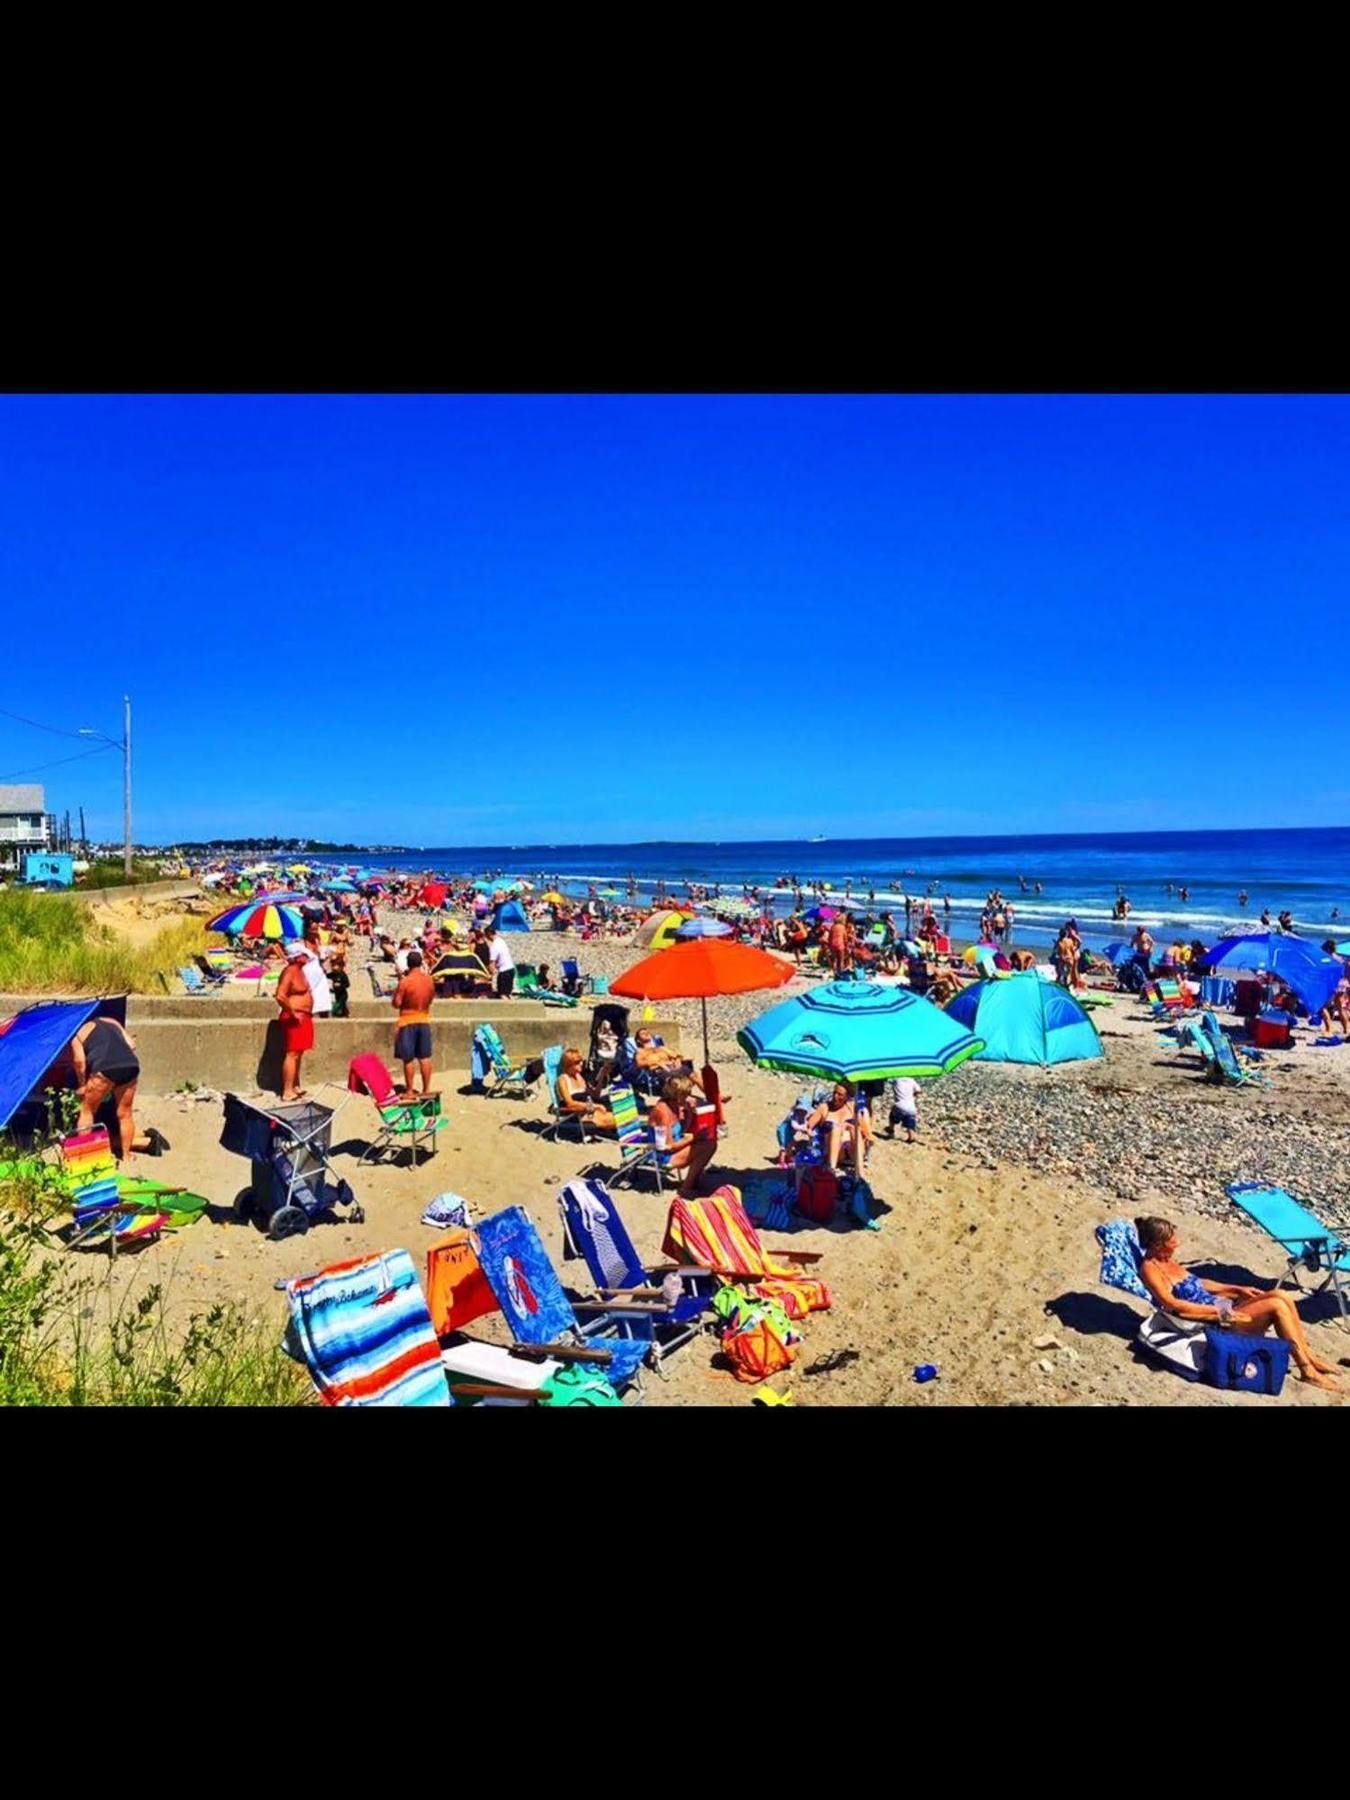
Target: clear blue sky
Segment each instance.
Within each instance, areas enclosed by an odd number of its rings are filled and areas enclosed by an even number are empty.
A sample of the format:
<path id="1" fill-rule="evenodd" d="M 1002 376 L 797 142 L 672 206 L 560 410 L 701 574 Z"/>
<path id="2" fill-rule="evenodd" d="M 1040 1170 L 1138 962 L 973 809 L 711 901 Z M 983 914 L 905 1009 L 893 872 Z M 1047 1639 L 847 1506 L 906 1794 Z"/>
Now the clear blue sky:
<path id="1" fill-rule="evenodd" d="M 143 841 L 270 831 L 420 844 L 959 832 L 1341 824 L 1350 819 L 1350 737 L 1344 693 L 1350 540 L 1350 400 L 1333 397 L 225 397 L 0 398 L 0 554 L 11 681 L 0 704 L 44 723 L 119 732 L 123 689 L 135 703 L 137 834 Z M 0 778 L 44 780 L 53 809 L 84 803 L 93 834 L 120 833 L 120 765 L 114 755 L 23 774 L 83 747 L 0 718 Z"/>

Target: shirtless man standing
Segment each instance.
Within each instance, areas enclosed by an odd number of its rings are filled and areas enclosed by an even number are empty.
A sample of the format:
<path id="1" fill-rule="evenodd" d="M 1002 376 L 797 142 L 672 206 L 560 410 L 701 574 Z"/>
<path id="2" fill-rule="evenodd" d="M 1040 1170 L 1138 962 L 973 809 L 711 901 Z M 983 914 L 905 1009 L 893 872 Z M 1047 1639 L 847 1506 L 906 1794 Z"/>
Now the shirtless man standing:
<path id="1" fill-rule="evenodd" d="M 430 1010 L 436 996 L 435 982 L 422 966 L 422 952 L 414 949 L 408 953 L 407 971 L 400 979 L 391 1002 L 398 1016 L 394 1045 L 394 1057 L 403 1063 L 405 1096 L 413 1097 L 413 1073 L 415 1064 L 420 1072 L 422 1097 L 430 1096 L 432 1073 L 432 1042 Z"/>
<path id="2" fill-rule="evenodd" d="M 309 953 L 303 941 L 295 941 L 289 947 L 287 965 L 278 982 L 275 992 L 284 1039 L 281 1101 L 286 1104 L 304 1097 L 304 1091 L 299 1086 L 301 1058 L 314 1044 L 313 993 L 305 974 L 305 963 Z"/>

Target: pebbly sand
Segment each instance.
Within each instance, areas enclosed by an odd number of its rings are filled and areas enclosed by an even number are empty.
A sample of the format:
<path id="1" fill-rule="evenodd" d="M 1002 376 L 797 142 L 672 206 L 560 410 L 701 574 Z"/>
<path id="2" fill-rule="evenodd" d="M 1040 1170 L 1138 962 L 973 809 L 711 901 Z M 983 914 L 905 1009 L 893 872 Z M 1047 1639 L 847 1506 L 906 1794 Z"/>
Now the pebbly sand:
<path id="1" fill-rule="evenodd" d="M 1211 1088 L 1190 1059 L 1165 1051 L 1141 1003 L 1123 995 L 1096 1014 L 1107 1057 L 1054 1070 L 971 1064 L 922 1089 L 919 1143 L 878 1140 L 867 1175 L 886 1212 L 879 1233 L 843 1224 L 764 1239 L 820 1252 L 834 1307 L 809 1318 L 797 1363 L 772 1383 L 801 1405 L 974 1404 L 1338 1405 L 1342 1400 L 1289 1379 L 1278 1402 L 1190 1383 L 1138 1359 L 1130 1344 L 1145 1307 L 1098 1285 L 1094 1225 L 1121 1212 L 1161 1211 L 1179 1224 L 1182 1259 L 1216 1278 L 1271 1283 L 1284 1260 L 1271 1242 L 1240 1219 L 1222 1191 L 1229 1179 L 1279 1179 L 1311 1201 L 1350 1204 L 1350 1047 L 1267 1054 L 1272 1090 Z M 323 1225 L 277 1245 L 227 1216 L 248 1167 L 220 1148 L 220 1098 L 143 1095 L 138 1111 L 173 1147 L 144 1169 L 208 1195 L 214 1218 L 119 1259 L 108 1275 L 114 1296 L 161 1282 L 170 1312 L 184 1319 L 218 1299 L 236 1300 L 283 1328 L 285 1306 L 275 1281 L 363 1251 L 405 1245 L 418 1263 L 437 1233 L 418 1222 L 428 1199 L 448 1189 L 468 1197 L 480 1217 L 508 1203 L 526 1206 L 568 1288 L 590 1292 L 584 1263 L 563 1261 L 557 1187 L 581 1170 L 617 1168 L 616 1146 L 546 1140 L 543 1083 L 526 1101 L 460 1095 L 469 1071 L 450 1068 L 439 1077 L 450 1122 L 434 1158 L 418 1167 L 357 1165 L 373 1112 L 369 1101 L 330 1087 L 316 1097 L 346 1102 L 333 1127 L 337 1169 L 351 1180 L 367 1216 L 363 1226 Z M 751 1067 L 733 1040 L 737 1026 L 809 982 L 799 977 L 779 993 L 708 1002 L 712 1050 L 727 1098 L 728 1131 L 711 1171 L 733 1183 L 773 1166 L 776 1125 L 805 1083 Z M 645 1405 L 748 1405 L 751 1390 L 722 1367 L 711 1334 L 686 1346 L 646 1383 Z M 558 963 L 575 954 L 586 972 L 613 976 L 645 954 L 625 942 L 545 932 L 511 940 L 517 959 Z M 658 1261 L 669 1199 L 646 1181 L 619 1190 L 619 1207 L 640 1252 Z M 1340 1365 L 1350 1394 L 1350 1333 L 1341 1329 L 1331 1296 L 1301 1306 L 1315 1351 Z M 660 1005 L 681 1022 L 683 1049 L 701 1059 L 698 1002 Z M 590 1013 L 585 999 L 576 1012 L 556 1012 L 560 1038 L 586 1045 Z M 496 1316 L 475 1323 L 473 1334 L 507 1343 L 505 1324 Z M 939 1365 L 940 1379 L 918 1386 L 911 1371 L 925 1361 Z"/>

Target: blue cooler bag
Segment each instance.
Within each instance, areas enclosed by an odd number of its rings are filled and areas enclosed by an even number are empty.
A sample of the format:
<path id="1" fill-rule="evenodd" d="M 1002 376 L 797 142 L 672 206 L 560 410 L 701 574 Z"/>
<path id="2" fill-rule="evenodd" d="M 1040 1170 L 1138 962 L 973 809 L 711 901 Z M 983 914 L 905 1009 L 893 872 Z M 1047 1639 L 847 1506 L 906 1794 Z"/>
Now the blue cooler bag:
<path id="1" fill-rule="evenodd" d="M 1278 1396 L 1287 1374 L 1291 1347 L 1287 1340 L 1271 1337 L 1256 1337 L 1207 1327 L 1204 1333 L 1207 1341 L 1206 1376 L 1211 1385 L 1221 1389 L 1242 1390 Z"/>

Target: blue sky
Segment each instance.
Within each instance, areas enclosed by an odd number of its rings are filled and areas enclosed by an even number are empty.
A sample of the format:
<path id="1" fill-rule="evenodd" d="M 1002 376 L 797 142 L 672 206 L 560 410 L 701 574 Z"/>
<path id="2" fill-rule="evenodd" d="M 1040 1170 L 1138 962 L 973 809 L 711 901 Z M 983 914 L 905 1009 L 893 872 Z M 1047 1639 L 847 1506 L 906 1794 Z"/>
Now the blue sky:
<path id="1" fill-rule="evenodd" d="M 420 844 L 1162 828 L 1339 824 L 1350 820 L 1350 737 L 1343 689 L 1350 540 L 1350 400 L 1337 397 L 680 397 L 67 397 L 0 398 L 0 563 L 13 685 L 0 704 L 46 724 L 119 732 L 123 691 L 135 704 L 137 835 L 145 841 L 269 831 Z M 53 809 L 84 805 L 93 834 L 120 833 L 120 764 L 113 754 L 26 774 L 84 747 L 0 718 L 0 778 L 45 781 Z"/>

